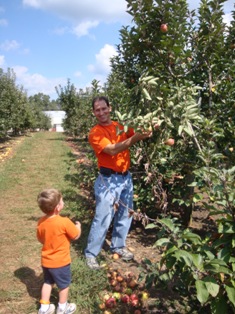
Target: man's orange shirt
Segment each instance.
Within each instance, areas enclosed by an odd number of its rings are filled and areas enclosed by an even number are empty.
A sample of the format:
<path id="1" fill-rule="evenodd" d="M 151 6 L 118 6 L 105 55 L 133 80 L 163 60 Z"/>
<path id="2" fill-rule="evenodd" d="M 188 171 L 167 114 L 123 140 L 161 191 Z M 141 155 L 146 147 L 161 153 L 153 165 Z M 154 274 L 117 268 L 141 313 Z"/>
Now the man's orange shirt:
<path id="1" fill-rule="evenodd" d="M 129 149 L 125 150 L 126 151 L 121 152 L 114 156 L 104 153 L 103 150 L 108 144 L 113 144 L 121 142 L 134 135 L 134 130 L 129 128 L 128 133 L 124 133 L 124 127 L 117 122 L 113 121 L 110 125 L 106 126 L 102 126 L 98 124 L 92 128 L 89 134 L 89 142 L 95 152 L 98 162 L 98 168 L 103 167 L 109 168 L 115 171 L 120 172 L 124 172 L 128 170 L 130 166 L 130 154 Z"/>
<path id="2" fill-rule="evenodd" d="M 43 244 L 42 250 L 41 259 L 42 266 L 49 268 L 56 268 L 60 267 L 65 266 L 71 263 L 70 248 L 70 241 L 74 239 L 78 236 L 79 232 L 75 225 L 69 218 L 57 215 L 50 218 L 44 216 L 38 221 L 37 232 L 37 237 L 39 241 Z"/>

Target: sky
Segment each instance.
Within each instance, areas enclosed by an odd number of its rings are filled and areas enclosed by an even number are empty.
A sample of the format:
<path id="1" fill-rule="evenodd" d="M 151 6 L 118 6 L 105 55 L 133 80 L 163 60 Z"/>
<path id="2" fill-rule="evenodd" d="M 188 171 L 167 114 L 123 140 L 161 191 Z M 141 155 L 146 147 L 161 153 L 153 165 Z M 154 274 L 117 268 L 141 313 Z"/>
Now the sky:
<path id="1" fill-rule="evenodd" d="M 88 88 L 94 79 L 98 80 L 102 85 L 110 72 L 110 58 L 116 54 L 116 48 L 120 41 L 120 31 L 122 27 L 131 24 L 131 17 L 127 12 L 127 0 L 8 0 L 0 0 L 0 66 L 5 72 L 10 67 L 16 75 L 16 83 L 24 88 L 28 96 L 40 93 L 49 95 L 51 100 L 57 98 L 55 86 L 66 86 L 68 79 L 73 83 L 78 90 Z M 231 12 L 234 8 L 234 0 L 227 0 L 224 7 L 225 19 L 227 24 L 231 18 Z M 189 0 L 189 9 L 196 9 L 201 1 Z"/>

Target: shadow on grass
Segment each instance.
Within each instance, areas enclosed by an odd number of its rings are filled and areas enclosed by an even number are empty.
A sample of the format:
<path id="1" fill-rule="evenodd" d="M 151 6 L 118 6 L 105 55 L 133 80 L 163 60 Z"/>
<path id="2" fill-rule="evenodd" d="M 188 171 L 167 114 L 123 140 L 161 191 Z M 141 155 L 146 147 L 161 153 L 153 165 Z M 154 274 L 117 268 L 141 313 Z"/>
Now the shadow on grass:
<path id="1" fill-rule="evenodd" d="M 43 273 L 42 273 L 38 276 L 36 275 L 34 270 L 29 267 L 22 267 L 14 271 L 14 275 L 26 286 L 27 290 L 28 293 L 30 297 L 34 298 L 39 308 L 39 302 L 41 295 L 41 289 L 43 282 Z M 58 293 L 56 288 L 52 288 L 51 298 L 51 302 L 55 304 L 58 303 Z"/>

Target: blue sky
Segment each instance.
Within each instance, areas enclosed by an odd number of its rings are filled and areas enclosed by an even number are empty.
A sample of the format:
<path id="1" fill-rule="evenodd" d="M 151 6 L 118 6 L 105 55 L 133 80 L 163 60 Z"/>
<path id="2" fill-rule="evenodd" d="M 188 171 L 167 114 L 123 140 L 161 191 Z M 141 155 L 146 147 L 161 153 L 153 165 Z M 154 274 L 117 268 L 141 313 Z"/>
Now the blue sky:
<path id="1" fill-rule="evenodd" d="M 0 0 L 0 69 L 12 68 L 16 75 L 18 84 L 23 86 L 29 96 L 41 92 L 51 97 L 51 99 L 56 99 L 55 86 L 61 85 L 65 87 L 68 78 L 78 89 L 89 87 L 93 78 L 104 83 L 110 70 L 110 59 L 116 52 L 116 45 L 120 43 L 120 36 L 119 31 L 123 25 L 129 25 L 132 17 L 126 13 L 126 0 L 120 0 L 5 0 Z M 225 18 L 228 23 L 232 13 L 234 0 L 225 1 Z M 190 10 L 201 2 L 190 0 Z"/>

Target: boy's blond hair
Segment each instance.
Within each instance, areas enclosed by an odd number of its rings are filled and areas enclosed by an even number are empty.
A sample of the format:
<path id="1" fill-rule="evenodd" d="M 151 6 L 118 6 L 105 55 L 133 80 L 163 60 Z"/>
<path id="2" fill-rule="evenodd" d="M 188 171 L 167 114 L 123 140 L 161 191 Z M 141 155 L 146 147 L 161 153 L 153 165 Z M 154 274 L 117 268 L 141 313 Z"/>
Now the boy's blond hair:
<path id="1" fill-rule="evenodd" d="M 45 214 L 52 214 L 59 203 L 62 197 L 62 196 L 61 192 L 55 189 L 46 189 L 39 193 L 39 194 L 37 198 L 37 201 L 40 208 Z"/>

